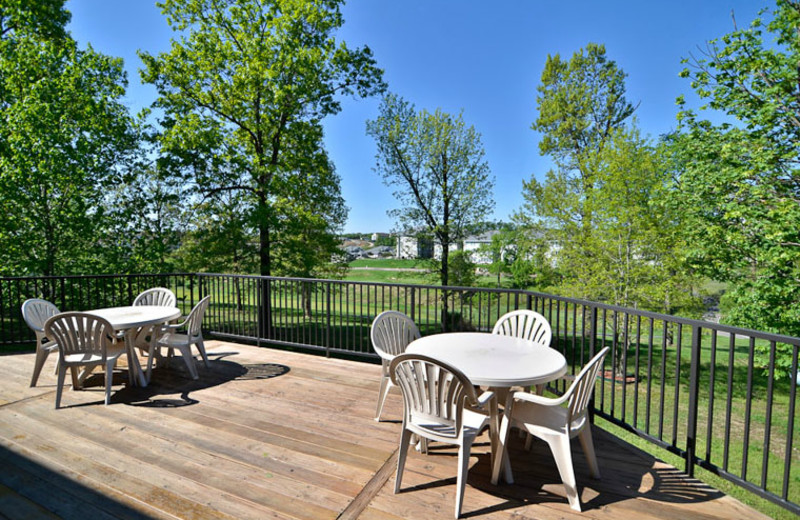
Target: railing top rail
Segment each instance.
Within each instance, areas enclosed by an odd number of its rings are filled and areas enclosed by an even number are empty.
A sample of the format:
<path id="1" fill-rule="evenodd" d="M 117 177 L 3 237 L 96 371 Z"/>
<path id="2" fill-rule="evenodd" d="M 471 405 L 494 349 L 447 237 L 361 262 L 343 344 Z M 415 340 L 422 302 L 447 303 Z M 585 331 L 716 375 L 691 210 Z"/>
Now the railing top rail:
<path id="1" fill-rule="evenodd" d="M 314 278 L 265 276 L 253 275 L 240 275 L 217 273 L 196 273 L 200 277 L 220 277 L 218 276 L 258 279 L 321 283 L 328 283 L 336 285 L 356 285 L 382 287 L 412 287 L 424 289 L 501 294 L 517 294 L 556 301 L 604 310 L 686 325 L 721 332 L 781 343 L 800 346 L 800 337 L 789 336 L 700 320 L 659 313 L 598 302 L 518 289 L 488 288 L 482 288 L 458 286 L 446 286 L 422 284 L 407 284 L 397 283 L 352 281 Z"/>
<path id="2" fill-rule="evenodd" d="M 196 273 L 161 273 L 157 274 L 147 273 L 131 273 L 127 274 L 89 274 L 67 275 L 40 275 L 18 276 L 0 276 L 0 281 L 18 281 L 34 279 L 41 280 L 83 279 L 108 278 L 133 277 L 151 277 L 190 276 L 196 275 Z"/>
<path id="3" fill-rule="evenodd" d="M 356 285 L 380 287 L 413 287 L 422 289 L 485 293 L 494 294 L 518 294 L 522 296 L 539 298 L 603 310 L 648 318 L 655 320 L 672 322 L 713 331 L 750 337 L 774 342 L 800 346 L 800 337 L 796 337 L 721 324 L 700 320 L 670 315 L 598 302 L 518 289 L 482 288 L 425 284 L 404 284 L 398 283 L 349 281 L 328 279 L 231 274 L 217 273 L 131 273 L 125 274 L 75 275 L 0 277 L 0 281 L 22 281 L 27 279 L 50 280 L 113 278 L 125 277 L 130 278 L 142 277 L 144 278 L 193 276 L 202 277 L 224 277 L 248 279 L 283 280 L 300 282 L 325 283 L 336 285 Z"/>

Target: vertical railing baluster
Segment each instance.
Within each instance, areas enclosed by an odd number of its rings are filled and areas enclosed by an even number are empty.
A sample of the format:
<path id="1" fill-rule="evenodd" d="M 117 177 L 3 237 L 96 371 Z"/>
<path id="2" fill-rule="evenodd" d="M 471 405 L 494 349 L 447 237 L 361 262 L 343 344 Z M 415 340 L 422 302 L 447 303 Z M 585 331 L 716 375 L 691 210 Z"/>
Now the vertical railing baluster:
<path id="1" fill-rule="evenodd" d="M 702 329 L 698 326 L 692 326 L 692 336 L 690 370 L 689 406 L 686 440 L 685 472 L 691 477 L 694 476 L 695 457 L 696 441 L 699 391 L 700 363 L 701 334 Z"/>
<path id="2" fill-rule="evenodd" d="M 784 466 L 783 483 L 781 497 L 784 500 L 788 500 L 789 492 L 789 484 L 790 480 L 792 463 L 795 411 L 797 388 L 797 384 L 793 384 L 790 380 L 790 391 L 788 407 L 788 416 L 786 442 L 784 453 Z M 798 371 L 798 345 L 794 345 L 792 349 L 792 365 L 790 377 L 797 377 Z"/>
<path id="3" fill-rule="evenodd" d="M 747 387 L 745 409 L 745 417 L 743 445 L 742 452 L 742 471 L 741 476 L 743 480 L 747 480 L 747 474 L 749 450 L 750 426 L 753 395 L 753 380 L 755 349 L 755 338 L 751 337 L 749 343 L 747 382 Z"/>
<path id="4" fill-rule="evenodd" d="M 723 446 L 723 470 L 728 472 L 731 426 L 732 403 L 733 391 L 735 352 L 735 334 L 730 334 L 729 341 L 728 377 L 727 384 L 726 416 L 724 441 Z"/>
<path id="5" fill-rule="evenodd" d="M 706 443 L 706 449 L 705 458 L 707 462 L 712 462 L 712 446 L 714 419 L 714 413 L 716 362 L 718 331 L 711 329 L 711 349 L 710 356 L 709 379 L 708 414 L 707 422 Z"/>
<path id="6" fill-rule="evenodd" d="M 767 476 L 769 464 L 770 444 L 770 440 L 772 421 L 773 393 L 775 374 L 776 342 L 770 341 L 769 366 L 769 370 L 767 386 L 767 398 L 765 414 L 765 427 L 762 466 L 761 485 L 762 489 L 767 489 Z"/>

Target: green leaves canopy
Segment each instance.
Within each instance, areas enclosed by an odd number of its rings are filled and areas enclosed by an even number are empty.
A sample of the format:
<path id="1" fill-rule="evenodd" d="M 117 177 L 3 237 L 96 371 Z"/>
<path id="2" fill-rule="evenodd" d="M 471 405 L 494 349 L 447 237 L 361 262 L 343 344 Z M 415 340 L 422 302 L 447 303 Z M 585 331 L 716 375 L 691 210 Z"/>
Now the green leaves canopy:
<path id="1" fill-rule="evenodd" d="M 0 42 L 0 264 L 8 274 L 66 274 L 100 270 L 97 261 L 100 231 L 104 224 L 107 188 L 117 180 L 118 168 L 135 147 L 136 139 L 133 123 L 121 101 L 125 91 L 126 80 L 121 61 L 101 55 L 90 47 L 83 52 L 64 32 L 63 25 L 68 18 L 62 2 L 9 2 L 0 12 L 2 35 Z"/>
<path id="2" fill-rule="evenodd" d="M 700 97 L 708 101 L 707 107 L 727 115 L 726 121 L 719 124 L 703 119 L 693 110 L 684 109 L 679 115 L 681 136 L 678 144 L 684 169 L 678 183 L 675 203 L 686 213 L 687 261 L 698 271 L 718 280 L 729 282 L 729 289 L 722 303 L 726 321 L 732 324 L 793 335 L 800 335 L 800 118 L 800 70 L 800 39 L 796 33 L 800 22 L 800 2 L 779 0 L 766 26 L 757 18 L 748 28 L 736 30 L 720 39 L 711 41 L 702 57 L 689 59 L 690 66 L 683 73 Z M 784 365 L 791 360 L 783 357 Z"/>
<path id="3" fill-rule="evenodd" d="M 443 250 L 441 271 L 442 285 L 448 285 L 447 269 L 449 245 L 464 237 L 467 227 L 484 219 L 494 206 L 492 195 L 493 184 L 479 134 L 474 128 L 465 124 L 461 115 L 454 117 L 439 110 L 432 114 L 424 110 L 416 112 L 413 106 L 395 95 L 387 95 L 381 104 L 379 117 L 367 123 L 367 133 L 375 138 L 378 150 L 376 169 L 382 176 L 386 185 L 396 187 L 394 194 L 401 207 L 388 213 L 397 218 L 404 229 L 409 231 L 425 229 L 439 241 Z"/>
<path id="4" fill-rule="evenodd" d="M 316 208 L 335 199 L 312 200 L 313 193 L 284 190 L 314 173 L 304 170 L 303 154 L 314 153 L 322 148 L 320 120 L 340 110 L 339 95 L 368 96 L 383 89 L 380 72 L 368 47 L 353 50 L 333 38 L 343 21 L 339 8 L 341 0 L 302 1 L 298 0 L 168 0 L 160 4 L 172 27 L 181 34 L 180 41 L 173 41 L 171 50 L 156 57 L 141 53 L 145 66 L 142 77 L 156 86 L 160 96 L 155 106 L 165 111 L 163 146 L 184 176 L 194 181 L 205 198 L 227 190 L 239 193 L 254 228 L 258 230 L 261 274 L 271 274 L 271 235 L 287 213 L 279 214 L 279 207 Z M 337 178 L 329 176 L 319 180 L 334 182 Z M 339 214 L 343 205 L 331 211 Z"/>

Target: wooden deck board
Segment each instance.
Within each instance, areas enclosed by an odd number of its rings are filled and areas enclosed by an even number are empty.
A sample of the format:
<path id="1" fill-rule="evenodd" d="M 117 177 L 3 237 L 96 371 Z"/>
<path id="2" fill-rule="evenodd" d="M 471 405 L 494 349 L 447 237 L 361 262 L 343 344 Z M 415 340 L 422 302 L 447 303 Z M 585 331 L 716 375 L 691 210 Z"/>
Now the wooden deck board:
<path id="1" fill-rule="evenodd" d="M 55 410 L 54 355 L 48 360 L 36 388 L 28 388 L 34 357 L 30 354 L 0 356 L 0 465 L 0 518 L 60 518 L 139 519 L 144 518 L 303 519 L 426 520 L 452 517 L 455 495 L 456 449 L 435 445 L 429 455 L 410 453 L 401 493 L 395 496 L 393 462 L 399 436 L 402 401 L 397 392 L 390 393 L 381 423 L 373 421 L 381 366 L 223 342 L 208 342 L 211 367 L 199 366 L 200 380 L 188 380 L 182 359 L 174 359 L 170 367 L 158 367 L 148 388 L 128 388 L 121 373 L 115 377 L 111 404 L 104 407 L 99 375 L 91 376 L 84 391 L 64 390 L 62 410 Z M 552 457 L 543 443 L 535 443 L 532 452 L 523 451 L 521 438 L 511 438 L 515 485 L 492 486 L 489 481 L 489 445 L 486 436 L 479 438 L 473 452 L 463 510 L 464 517 L 500 519 L 590 519 L 609 520 L 672 518 L 728 519 L 763 518 L 757 512 L 598 430 L 595 439 L 603 480 L 591 480 L 579 446 L 575 447 L 575 468 L 586 511 L 580 514 L 569 509 Z"/>

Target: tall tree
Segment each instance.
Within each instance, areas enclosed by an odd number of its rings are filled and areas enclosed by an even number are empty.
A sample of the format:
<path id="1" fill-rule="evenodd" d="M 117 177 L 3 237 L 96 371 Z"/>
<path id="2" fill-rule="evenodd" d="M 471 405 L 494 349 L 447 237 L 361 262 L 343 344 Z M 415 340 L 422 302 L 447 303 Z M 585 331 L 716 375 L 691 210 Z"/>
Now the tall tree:
<path id="1" fill-rule="evenodd" d="M 711 40 L 702 55 L 690 57 L 682 75 L 691 79 L 693 90 L 708 103 L 704 108 L 728 116 L 724 122 L 714 123 L 686 107 L 679 114 L 681 136 L 677 148 L 682 155 L 684 170 L 678 181 L 675 202 L 687 215 L 685 227 L 689 263 L 700 272 L 712 278 L 730 283 L 723 301 L 726 321 L 732 324 L 793 335 L 800 335 L 800 156 L 800 36 L 800 1 L 778 0 L 772 11 L 765 11 L 747 28 L 735 30 L 720 40 Z M 788 352 L 779 357 L 778 371 L 790 368 L 791 356 Z M 766 15 L 769 21 L 765 26 L 762 20 Z"/>
<path id="2" fill-rule="evenodd" d="M 377 146 L 377 169 L 386 184 L 395 188 L 394 194 L 402 207 L 389 211 L 405 229 L 425 228 L 442 246 L 440 277 L 442 285 L 448 285 L 448 261 L 450 246 L 463 239 L 468 226 L 480 222 L 490 213 L 494 205 L 492 197 L 493 182 L 478 132 L 471 126 L 467 126 L 461 115 L 454 117 L 439 110 L 432 114 L 424 110 L 416 112 L 414 106 L 393 94 L 385 97 L 381 105 L 379 117 L 367 123 L 367 133 L 375 139 Z"/>
<path id="3" fill-rule="evenodd" d="M 681 212 L 666 204 L 673 171 L 666 145 L 654 146 L 641 136 L 634 124 L 628 129 L 615 131 L 599 157 L 595 188 L 590 201 L 594 215 L 593 248 L 596 260 L 589 278 L 594 297 L 617 305 L 640 308 L 670 314 L 679 313 L 693 315 L 700 310 L 698 298 L 694 294 L 693 287 L 697 280 L 683 272 L 681 252 L 686 249 L 679 232 L 682 223 Z"/>
<path id="4" fill-rule="evenodd" d="M 593 206 L 591 202 L 596 185 L 601 155 L 616 131 L 623 127 L 636 108 L 625 97 L 624 73 L 613 60 L 608 60 L 604 45 L 590 43 L 566 61 L 558 55 L 548 56 L 539 86 L 537 100 L 539 114 L 531 128 L 543 134 L 539 145 L 540 153 L 551 157 L 556 167 L 547 172 L 543 184 L 534 177 L 523 183 L 524 205 L 515 217 L 517 223 L 532 230 L 532 235 L 541 236 L 558 250 L 559 265 L 577 296 L 590 298 L 594 296 L 586 292 L 596 258 L 593 249 Z"/>
<path id="5" fill-rule="evenodd" d="M 187 179 L 193 181 L 206 198 L 223 191 L 234 192 L 242 196 L 242 205 L 258 233 L 260 274 L 272 275 L 274 234 L 280 230 L 281 216 L 276 205 L 288 195 L 282 191 L 310 175 L 296 161 L 299 156 L 286 151 L 322 145 L 319 136 L 320 120 L 340 110 L 339 95 L 369 96 L 384 89 L 380 72 L 368 47 L 353 50 L 333 37 L 343 21 L 340 9 L 343 0 L 167 0 L 159 4 L 173 29 L 181 34 L 169 52 L 153 56 L 141 52 L 145 68 L 141 77 L 156 86 L 159 96 L 155 105 L 165 111 L 163 143 L 165 152 L 177 157 Z M 310 209 L 325 202 L 307 195 L 293 203 Z M 321 180 L 333 182 L 333 176 Z"/>
<path id="6" fill-rule="evenodd" d="M 97 253 L 100 247 L 99 234 L 106 222 L 107 189 L 118 181 L 121 173 L 117 168 L 135 148 L 137 138 L 132 120 L 122 101 L 127 83 L 121 60 L 99 54 L 90 47 L 82 51 L 63 29 L 70 15 L 63 7 L 63 1 L 48 0 L 41 2 L 3 2 L 0 6 L 0 160 L 0 266 L 8 274 L 60 274 L 82 272 L 97 266 Z"/>

